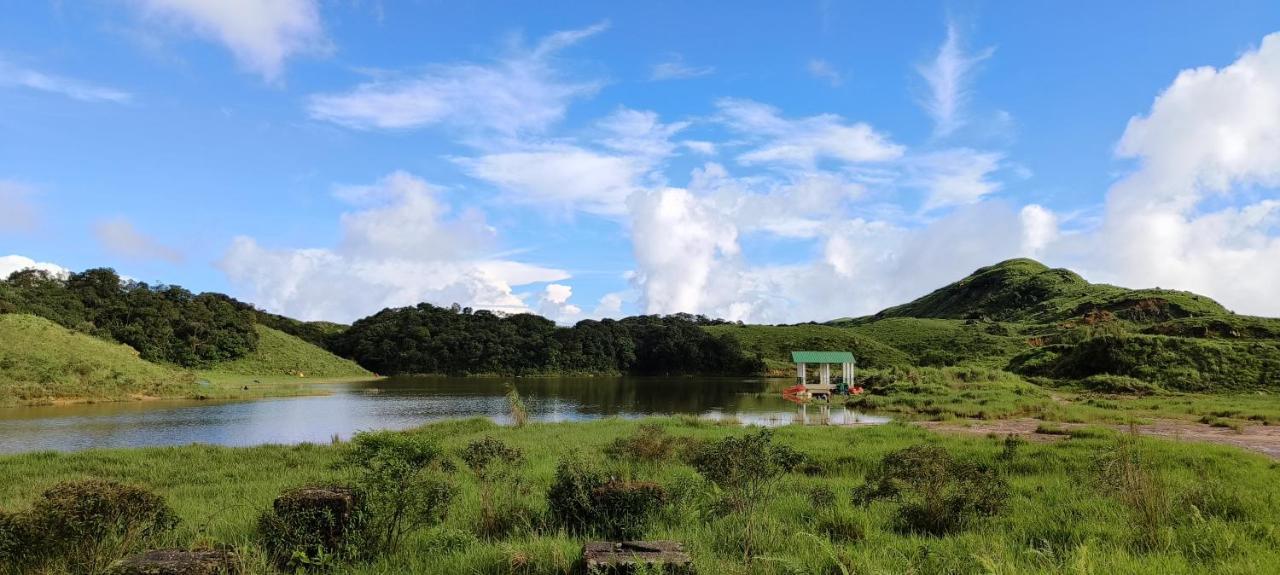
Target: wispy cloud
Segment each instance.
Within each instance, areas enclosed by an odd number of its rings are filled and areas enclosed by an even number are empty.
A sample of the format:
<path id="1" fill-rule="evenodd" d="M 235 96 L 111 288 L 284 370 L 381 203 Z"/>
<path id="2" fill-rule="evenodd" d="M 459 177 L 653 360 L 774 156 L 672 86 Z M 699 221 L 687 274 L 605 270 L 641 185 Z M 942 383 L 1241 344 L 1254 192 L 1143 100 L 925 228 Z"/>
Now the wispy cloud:
<path id="1" fill-rule="evenodd" d="M 31 199 L 34 194 L 33 188 L 21 183 L 0 180 L 0 233 L 17 232 L 27 232 L 36 228 L 39 220 L 39 211 Z"/>
<path id="2" fill-rule="evenodd" d="M 922 104 L 935 121 L 935 134 L 942 138 L 952 133 L 964 123 L 964 108 L 971 95 L 972 76 L 977 65 L 994 54 L 994 48 L 989 47 L 971 54 L 965 52 L 956 22 L 949 22 L 947 26 L 947 37 L 933 60 L 918 67 L 918 72 L 928 84 L 929 94 Z"/>
<path id="3" fill-rule="evenodd" d="M 811 59 L 806 66 L 807 71 L 814 77 L 828 82 L 833 86 L 839 86 L 843 81 L 842 74 L 831 65 L 828 61 L 821 59 Z"/>
<path id="4" fill-rule="evenodd" d="M 132 4 L 150 21 L 196 34 L 225 45 L 243 67 L 269 81 L 279 80 L 287 59 L 299 53 L 326 53 L 332 48 L 324 32 L 317 0 L 132 0 Z"/>
<path id="5" fill-rule="evenodd" d="M 542 130 L 562 118 L 570 101 L 575 98 L 596 93 L 600 82 L 566 80 L 553 64 L 556 53 L 606 29 L 609 24 L 602 22 L 584 29 L 558 32 L 543 39 L 531 48 L 515 48 L 505 57 L 490 63 L 463 62 L 435 65 L 416 75 L 364 83 L 346 92 L 314 95 L 309 98 L 308 111 L 313 118 L 357 129 L 406 129 L 445 124 L 496 132 L 505 135 Z"/>
<path id="6" fill-rule="evenodd" d="M 74 79 L 45 73 L 20 67 L 0 59 L 0 85 L 18 86 L 60 95 L 85 102 L 101 102 L 128 103 L 133 97 L 130 93 L 112 88 L 100 86 Z"/>
<path id="7" fill-rule="evenodd" d="M 184 259 L 183 254 L 177 250 L 167 246 L 138 230 L 131 222 L 124 218 L 117 217 L 98 222 L 94 227 L 94 235 L 105 250 L 116 255 L 129 258 L 143 260 L 155 259 L 180 264 Z"/>
<path id="8" fill-rule="evenodd" d="M 736 99 L 721 99 L 717 103 L 722 122 L 734 130 L 759 141 L 759 146 L 737 157 L 739 162 L 745 164 L 765 164 L 776 163 L 812 167 L 821 157 L 848 163 L 872 162 L 896 159 L 904 154 L 905 148 L 895 143 L 888 137 L 862 122 L 848 123 L 841 117 L 831 113 L 794 119 L 783 117 L 777 108 L 750 100 Z"/>
<path id="9" fill-rule="evenodd" d="M 713 74 L 716 68 L 710 66 L 697 66 L 686 63 L 681 54 L 670 54 L 668 59 L 653 66 L 650 79 L 656 81 L 693 78 Z"/>

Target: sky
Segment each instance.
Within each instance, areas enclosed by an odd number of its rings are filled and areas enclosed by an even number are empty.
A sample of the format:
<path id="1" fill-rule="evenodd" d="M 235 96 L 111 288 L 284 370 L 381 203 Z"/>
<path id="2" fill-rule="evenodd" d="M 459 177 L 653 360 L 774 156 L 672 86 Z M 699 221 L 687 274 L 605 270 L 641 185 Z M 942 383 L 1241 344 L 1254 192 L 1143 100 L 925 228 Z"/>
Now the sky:
<path id="1" fill-rule="evenodd" d="M 687 312 L 756 323 L 790 323 L 868 314 L 922 295 L 985 265 L 1020 256 L 1075 270 L 1093 282 L 1189 290 L 1209 295 L 1239 313 L 1280 316 L 1280 14 L 1275 1 L 883 2 L 471 2 L 344 0 L 87 0 L 6 2 L 0 25 L 0 274 L 31 265 L 56 270 L 110 266 L 131 279 L 225 293 L 294 318 L 348 322 L 387 307 L 429 303 L 542 314 L 562 323 L 635 314 Z"/>

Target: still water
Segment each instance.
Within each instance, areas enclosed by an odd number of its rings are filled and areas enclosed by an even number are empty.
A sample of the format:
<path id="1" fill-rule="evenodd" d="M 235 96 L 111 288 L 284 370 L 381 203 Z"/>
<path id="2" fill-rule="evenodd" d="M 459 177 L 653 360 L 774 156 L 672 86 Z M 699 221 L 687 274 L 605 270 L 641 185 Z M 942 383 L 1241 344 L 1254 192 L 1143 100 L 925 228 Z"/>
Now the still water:
<path id="1" fill-rule="evenodd" d="M 505 378 L 395 378 L 362 383 L 317 386 L 330 395 L 229 402 L 159 401 L 0 409 L 0 454 L 42 450 L 66 451 L 100 447 L 127 447 L 205 443 L 236 446 L 275 443 L 328 442 L 335 435 L 347 439 L 356 431 L 375 429 L 403 429 L 442 419 L 478 416 L 509 424 Z M 743 423 L 769 425 L 798 423 L 843 425 L 885 423 L 889 418 L 865 415 L 844 408 L 837 399 L 828 410 L 818 405 L 798 406 L 769 391 L 768 381 L 760 378 L 522 378 L 516 381 L 532 421 L 560 422 L 600 418 L 676 414 L 689 414 L 712 419 L 735 418 Z"/>

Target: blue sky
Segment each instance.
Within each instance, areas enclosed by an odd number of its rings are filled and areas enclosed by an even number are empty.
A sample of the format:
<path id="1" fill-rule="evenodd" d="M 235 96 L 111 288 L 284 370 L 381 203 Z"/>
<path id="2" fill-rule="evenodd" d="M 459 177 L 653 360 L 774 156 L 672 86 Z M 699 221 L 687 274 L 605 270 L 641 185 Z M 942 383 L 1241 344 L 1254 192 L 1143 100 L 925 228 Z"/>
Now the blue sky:
<path id="1" fill-rule="evenodd" d="M 794 322 L 863 314 L 913 298 L 1000 258 L 1027 256 L 1078 270 L 1094 281 L 1199 290 L 1242 312 L 1279 315 L 1280 261 L 1280 36 L 1280 5 L 1273 2 L 1023 2 L 601 3 L 145 0 L 13 3 L 0 23 L 0 252 L 4 266 L 114 267 L 130 277 L 230 293 L 266 308 L 308 319 L 352 320 L 387 306 L 426 301 L 542 313 L 565 323 L 588 317 L 687 311 L 749 321 Z"/>

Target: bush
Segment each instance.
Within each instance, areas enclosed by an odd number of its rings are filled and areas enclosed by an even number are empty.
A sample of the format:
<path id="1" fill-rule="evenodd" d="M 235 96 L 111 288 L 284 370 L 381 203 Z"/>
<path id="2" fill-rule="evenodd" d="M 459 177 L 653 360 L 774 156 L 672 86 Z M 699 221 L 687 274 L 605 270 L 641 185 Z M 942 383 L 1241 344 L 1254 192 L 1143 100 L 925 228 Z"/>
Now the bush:
<path id="1" fill-rule="evenodd" d="M 368 543 L 381 552 L 394 552 L 408 533 L 442 520 L 456 489 L 441 476 L 446 466 L 441 448 L 429 437 L 408 433 L 386 432 L 362 432 L 355 436 L 342 463 L 356 470 L 359 484 L 366 497 L 370 535 Z"/>
<path id="2" fill-rule="evenodd" d="M 65 573 L 100 573 L 114 560 L 141 549 L 146 543 L 171 530 L 179 520 L 163 498 L 143 488 L 102 480 L 84 480 L 59 483 L 45 491 L 28 512 L 17 514 L 0 514 L 0 558 L 13 559 L 17 564 L 37 565 L 54 563 Z"/>
<path id="3" fill-rule="evenodd" d="M 869 475 L 866 483 L 854 490 L 854 501 L 864 504 L 877 499 L 890 498 L 901 503 L 896 515 L 898 528 L 902 531 L 940 536 L 960 530 L 977 518 L 996 514 L 1001 510 L 1008 496 L 1008 484 L 994 469 L 972 463 L 957 461 L 944 449 L 938 446 L 918 445 L 887 454 Z"/>
<path id="4" fill-rule="evenodd" d="M 523 491 L 524 486 L 518 470 L 525 460 L 522 451 L 490 436 L 469 443 L 462 453 L 461 458 L 475 476 L 480 490 L 481 515 L 477 528 L 479 535 L 495 538 L 505 536 L 524 524 L 528 524 L 528 512 L 517 505 L 518 501 L 511 493 Z"/>
<path id="5" fill-rule="evenodd" d="M 641 425 L 637 431 L 629 436 L 616 439 L 605 448 L 605 452 L 610 458 L 652 462 L 665 461 L 671 458 L 676 452 L 680 439 L 669 435 L 659 424 L 647 423 Z"/>
<path id="6" fill-rule="evenodd" d="M 547 496 L 551 517 L 556 524 L 574 534 L 597 533 L 611 539 L 632 539 L 642 537 L 650 519 L 668 500 L 666 490 L 655 483 L 626 481 L 610 478 L 601 469 L 574 452 L 562 460 L 557 467 L 555 478 Z"/>
<path id="7" fill-rule="evenodd" d="M 1088 377 L 1081 381 L 1081 385 L 1087 390 L 1099 393 L 1118 394 L 1149 395 L 1158 394 L 1164 392 L 1160 387 L 1132 377 L 1103 374 L 1099 374 Z"/>
<path id="8" fill-rule="evenodd" d="M 357 558 L 362 550 L 366 515 L 364 494 L 354 489 L 338 486 L 311 486 L 291 490 L 279 495 L 271 510 L 262 514 L 258 521 L 258 534 L 272 563 L 283 569 L 292 570 L 308 567 L 329 567 L 336 563 Z"/>
<path id="9" fill-rule="evenodd" d="M 836 509 L 827 509 L 819 512 L 814 518 L 814 529 L 831 541 L 837 543 L 847 543 L 864 540 L 866 536 L 866 530 L 863 524 L 855 517 L 847 512 Z"/>
<path id="10" fill-rule="evenodd" d="M 692 459 L 694 469 L 726 493 L 724 502 L 730 510 L 743 513 L 742 547 L 745 561 L 751 561 L 754 544 L 753 537 L 760 509 L 766 504 L 778 479 L 804 462 L 804 456 L 786 446 L 772 443 L 772 430 L 766 429 L 736 437 L 728 437 L 702 445 Z"/>
<path id="11" fill-rule="evenodd" d="M 1129 511 L 1137 545 L 1141 549 L 1148 550 L 1161 547 L 1170 541 L 1169 519 L 1173 510 L 1173 500 L 1170 495 L 1168 486 L 1160 475 L 1149 466 L 1140 450 L 1135 436 L 1120 436 L 1112 449 L 1101 455 L 1095 462 L 1096 481 L 1101 490 L 1117 498 Z"/>

